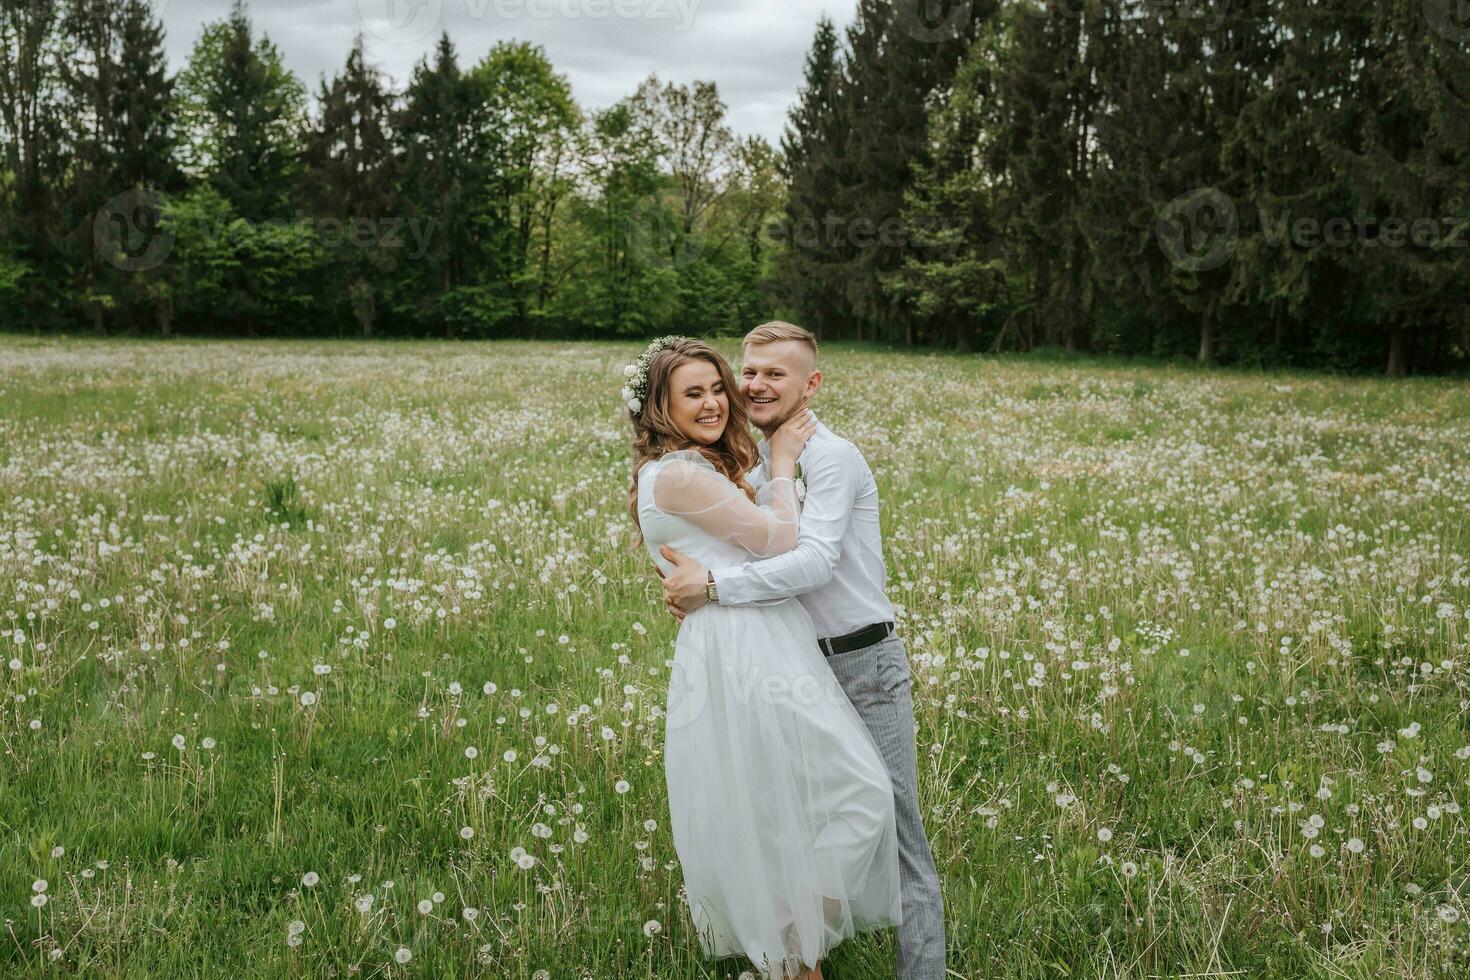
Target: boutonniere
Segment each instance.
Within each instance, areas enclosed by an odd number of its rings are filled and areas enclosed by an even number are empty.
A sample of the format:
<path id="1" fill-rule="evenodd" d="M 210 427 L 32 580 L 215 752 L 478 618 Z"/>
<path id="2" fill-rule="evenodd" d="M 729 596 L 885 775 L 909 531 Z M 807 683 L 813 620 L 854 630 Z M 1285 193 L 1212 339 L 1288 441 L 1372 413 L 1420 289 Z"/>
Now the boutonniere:
<path id="1" fill-rule="evenodd" d="M 794 483 L 799 503 L 804 502 L 806 491 L 806 487 L 803 479 L 801 463 L 797 462 L 796 466 Z"/>

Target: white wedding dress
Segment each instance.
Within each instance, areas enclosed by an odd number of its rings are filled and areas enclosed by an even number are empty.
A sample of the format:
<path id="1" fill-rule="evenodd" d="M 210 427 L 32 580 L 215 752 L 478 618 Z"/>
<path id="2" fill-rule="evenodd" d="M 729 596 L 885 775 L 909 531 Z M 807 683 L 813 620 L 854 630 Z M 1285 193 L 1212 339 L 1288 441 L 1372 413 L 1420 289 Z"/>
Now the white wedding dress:
<path id="1" fill-rule="evenodd" d="M 678 633 L 667 704 L 665 763 L 673 839 L 681 863 L 691 914 L 707 958 L 743 954 L 768 976 L 795 975 L 800 966 L 811 967 L 847 935 L 901 923 L 899 867 L 892 785 L 874 740 L 826 663 L 807 611 L 794 598 L 753 606 L 704 605 L 686 616 Z M 657 551 L 665 544 L 713 569 L 788 551 L 796 545 L 799 505 L 793 481 L 779 478 L 761 487 L 756 505 L 696 450 L 680 450 L 643 465 L 638 478 L 638 518 L 650 555 L 666 573 L 673 568 Z"/>

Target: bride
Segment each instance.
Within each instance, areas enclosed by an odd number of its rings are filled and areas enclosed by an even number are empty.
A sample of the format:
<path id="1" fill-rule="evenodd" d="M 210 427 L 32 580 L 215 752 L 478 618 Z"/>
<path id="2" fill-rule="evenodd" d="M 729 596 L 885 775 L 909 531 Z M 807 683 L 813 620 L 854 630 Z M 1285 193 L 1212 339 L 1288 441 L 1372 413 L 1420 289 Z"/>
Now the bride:
<path id="1" fill-rule="evenodd" d="M 900 924 L 899 866 L 892 787 L 878 748 L 821 654 L 812 620 L 797 599 L 758 605 L 725 607 L 712 602 L 688 614 L 679 628 L 667 702 L 665 765 L 673 840 L 681 864 L 691 916 L 705 957 L 747 956 L 764 977 L 821 978 L 820 961 L 830 949 L 855 932 Z M 745 403 L 728 364 L 713 348 L 695 339 L 668 337 L 657 340 L 628 369 L 624 396 L 633 428 L 630 511 L 660 572 L 672 570 L 657 549 L 666 544 L 712 568 L 769 556 L 795 547 L 800 510 L 795 464 L 814 426 L 809 412 L 799 411 L 771 437 L 770 480 L 757 499 L 744 475 L 759 461 Z"/>

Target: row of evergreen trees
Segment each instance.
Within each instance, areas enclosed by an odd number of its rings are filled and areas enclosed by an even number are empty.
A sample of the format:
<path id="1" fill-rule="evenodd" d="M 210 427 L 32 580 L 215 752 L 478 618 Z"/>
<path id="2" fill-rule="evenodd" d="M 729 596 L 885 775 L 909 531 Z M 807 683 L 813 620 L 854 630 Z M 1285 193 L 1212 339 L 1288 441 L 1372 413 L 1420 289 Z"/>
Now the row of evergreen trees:
<path id="1" fill-rule="evenodd" d="M 1056 348 L 1402 372 L 1456 369 L 1470 360 L 1470 29 L 1454 0 L 861 0 L 846 34 L 820 23 L 781 149 L 731 133 L 716 86 L 647 83 L 610 109 L 584 113 L 538 47 L 503 42 L 470 66 L 444 36 L 399 91 L 365 60 L 361 41 L 313 101 L 239 3 L 225 20 L 205 26 L 182 72 L 165 71 L 162 29 L 147 0 L 0 0 L 0 319 L 39 330 L 544 337 L 739 332 L 774 313 L 811 325 L 821 336 L 978 349 Z"/>
<path id="2" fill-rule="evenodd" d="M 162 29 L 147 0 L 0 0 L 0 215 L 0 321 L 34 329 L 196 333 L 493 336 L 628 335 L 736 331 L 765 316 L 774 242 L 765 229 L 780 213 L 778 156 L 765 141 L 735 138 L 714 84 L 662 85 L 653 77 L 610 110 L 584 114 L 539 47 L 499 43 L 475 65 L 463 65 L 446 35 L 399 92 L 365 60 L 361 39 L 313 101 L 239 1 L 226 19 L 205 26 L 187 63 L 175 77 L 166 72 Z"/>
<path id="3" fill-rule="evenodd" d="M 1195 356 L 1200 360 L 1385 369 L 1392 374 L 1463 366 L 1470 350 L 1470 23 L 1454 0 L 970 0 L 937 5 L 921 0 L 861 0 L 857 19 L 841 39 L 829 23 L 821 24 L 808 57 L 805 82 L 785 137 L 788 245 L 778 272 L 797 315 L 825 335 L 1007 350 L 1038 347 Z"/>

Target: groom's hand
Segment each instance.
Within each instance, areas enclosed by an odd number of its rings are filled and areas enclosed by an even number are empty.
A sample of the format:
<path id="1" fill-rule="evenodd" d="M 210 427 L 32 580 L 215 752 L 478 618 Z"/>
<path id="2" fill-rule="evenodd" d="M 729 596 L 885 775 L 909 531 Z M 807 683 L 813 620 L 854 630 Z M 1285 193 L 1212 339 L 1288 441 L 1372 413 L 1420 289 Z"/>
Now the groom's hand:
<path id="1" fill-rule="evenodd" d="M 677 622 L 682 623 L 685 616 L 684 611 L 674 604 L 665 592 L 665 597 L 666 610 Z M 667 578 L 661 567 L 655 565 L 655 570 L 661 579 Z"/>
<path id="2" fill-rule="evenodd" d="M 660 554 L 676 567 L 663 577 L 664 595 L 665 601 L 671 612 L 676 608 L 686 615 L 707 602 L 706 589 L 708 571 L 698 562 L 664 545 L 660 547 Z M 683 619 L 681 615 L 675 618 Z"/>

